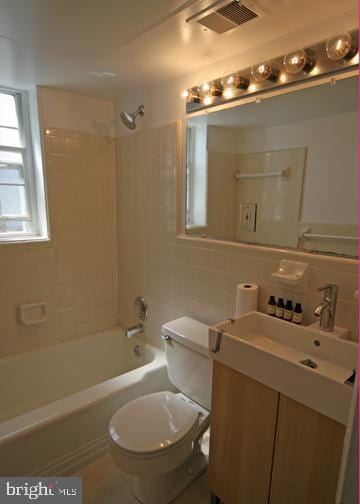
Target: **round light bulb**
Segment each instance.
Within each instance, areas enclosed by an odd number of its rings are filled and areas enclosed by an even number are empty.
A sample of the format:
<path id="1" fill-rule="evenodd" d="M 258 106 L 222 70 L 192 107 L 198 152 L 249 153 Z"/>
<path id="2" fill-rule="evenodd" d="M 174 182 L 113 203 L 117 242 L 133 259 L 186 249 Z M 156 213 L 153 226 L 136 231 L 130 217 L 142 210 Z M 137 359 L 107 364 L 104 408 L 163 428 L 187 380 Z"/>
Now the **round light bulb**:
<path id="1" fill-rule="evenodd" d="M 189 94 L 189 90 L 187 89 L 188 90 L 184 90 L 181 95 L 183 99 L 184 97 L 184 99 L 188 98 Z"/>
<path id="2" fill-rule="evenodd" d="M 275 68 L 268 62 L 263 62 L 257 65 L 253 65 L 251 69 L 251 74 L 254 80 L 258 82 L 263 82 L 267 80 L 274 82 L 276 81 L 279 73 L 279 71 Z"/>
<path id="3" fill-rule="evenodd" d="M 223 87 L 220 81 L 213 81 L 210 85 L 209 90 L 209 94 L 216 97 L 220 97 L 223 93 Z"/>
<path id="4" fill-rule="evenodd" d="M 296 74 L 302 72 L 309 73 L 314 67 L 315 61 L 309 57 L 308 53 L 304 49 L 300 49 L 290 53 L 284 56 L 283 63 L 285 69 L 288 73 L 292 74 Z"/>
<path id="5" fill-rule="evenodd" d="M 235 78 L 234 76 L 233 85 L 234 87 L 240 90 L 247 90 L 249 86 L 249 81 L 247 78 L 243 77 L 239 74 L 236 74 Z"/>
<path id="6" fill-rule="evenodd" d="M 329 59 L 335 61 L 351 59 L 357 52 L 357 48 L 354 43 L 350 34 L 346 33 L 329 38 L 326 44 L 326 49 L 327 55 Z"/>
<path id="7" fill-rule="evenodd" d="M 187 101 L 191 103 L 200 103 L 201 99 L 199 91 L 197 87 L 190 89 L 188 94 Z"/>

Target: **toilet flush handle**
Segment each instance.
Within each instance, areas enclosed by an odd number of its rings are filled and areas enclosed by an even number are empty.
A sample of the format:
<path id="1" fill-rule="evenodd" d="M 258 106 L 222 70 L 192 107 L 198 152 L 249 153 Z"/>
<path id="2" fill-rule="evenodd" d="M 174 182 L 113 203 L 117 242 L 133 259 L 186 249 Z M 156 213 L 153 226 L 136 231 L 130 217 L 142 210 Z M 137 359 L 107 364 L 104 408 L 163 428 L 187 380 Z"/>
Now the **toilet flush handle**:
<path id="1" fill-rule="evenodd" d="M 192 446 L 193 444 L 193 449 L 196 445 L 196 444 L 200 442 L 204 434 L 210 426 L 210 415 L 209 415 L 204 419 L 203 420 L 203 416 L 200 412 L 198 418 L 198 420 L 199 424 L 194 436 Z"/>
<path id="2" fill-rule="evenodd" d="M 170 341 L 171 339 L 171 337 L 170 336 L 166 334 L 162 334 L 161 336 L 161 340 L 162 339 L 165 341 Z"/>

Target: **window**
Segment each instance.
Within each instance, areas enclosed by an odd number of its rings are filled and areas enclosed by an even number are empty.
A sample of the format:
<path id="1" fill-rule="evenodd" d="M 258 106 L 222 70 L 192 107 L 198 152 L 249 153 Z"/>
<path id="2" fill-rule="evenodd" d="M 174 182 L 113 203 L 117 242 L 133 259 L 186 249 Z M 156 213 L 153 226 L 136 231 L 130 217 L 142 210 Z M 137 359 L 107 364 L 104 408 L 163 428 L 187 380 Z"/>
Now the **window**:
<path id="1" fill-rule="evenodd" d="M 207 125 L 199 121 L 194 126 L 194 124 L 187 128 L 186 168 L 186 229 L 203 228 L 207 226 L 207 146 Z"/>
<path id="2" fill-rule="evenodd" d="M 41 210 L 37 195 L 39 191 L 39 182 L 36 178 L 31 136 L 28 99 L 27 92 L 0 88 L 0 241 L 24 240 L 34 238 L 45 238 L 40 220 Z M 41 179 L 41 185 L 43 193 L 43 184 Z"/>

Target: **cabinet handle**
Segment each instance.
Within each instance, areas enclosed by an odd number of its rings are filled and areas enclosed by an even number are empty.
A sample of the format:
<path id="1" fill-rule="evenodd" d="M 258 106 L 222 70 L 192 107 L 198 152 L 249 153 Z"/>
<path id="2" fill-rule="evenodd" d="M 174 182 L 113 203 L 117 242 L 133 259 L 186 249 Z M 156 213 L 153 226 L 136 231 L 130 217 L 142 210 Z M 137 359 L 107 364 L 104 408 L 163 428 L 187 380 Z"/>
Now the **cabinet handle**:
<path id="1" fill-rule="evenodd" d="M 219 330 L 217 333 L 215 347 L 210 350 L 214 353 L 218 353 L 220 351 L 221 343 L 222 336 L 224 332 L 224 330 Z"/>

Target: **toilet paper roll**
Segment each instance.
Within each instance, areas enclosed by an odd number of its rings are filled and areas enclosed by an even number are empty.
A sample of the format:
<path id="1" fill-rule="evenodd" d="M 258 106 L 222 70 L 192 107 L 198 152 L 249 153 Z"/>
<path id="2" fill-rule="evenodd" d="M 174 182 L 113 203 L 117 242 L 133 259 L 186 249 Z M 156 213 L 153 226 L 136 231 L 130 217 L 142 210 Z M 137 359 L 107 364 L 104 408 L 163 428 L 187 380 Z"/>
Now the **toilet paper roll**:
<path id="1" fill-rule="evenodd" d="M 243 314 L 247 313 L 251 311 L 257 310 L 258 300 L 258 287 L 256 284 L 244 283 L 242 284 L 238 284 L 236 290 L 236 295 L 235 316 L 239 316 Z"/>

